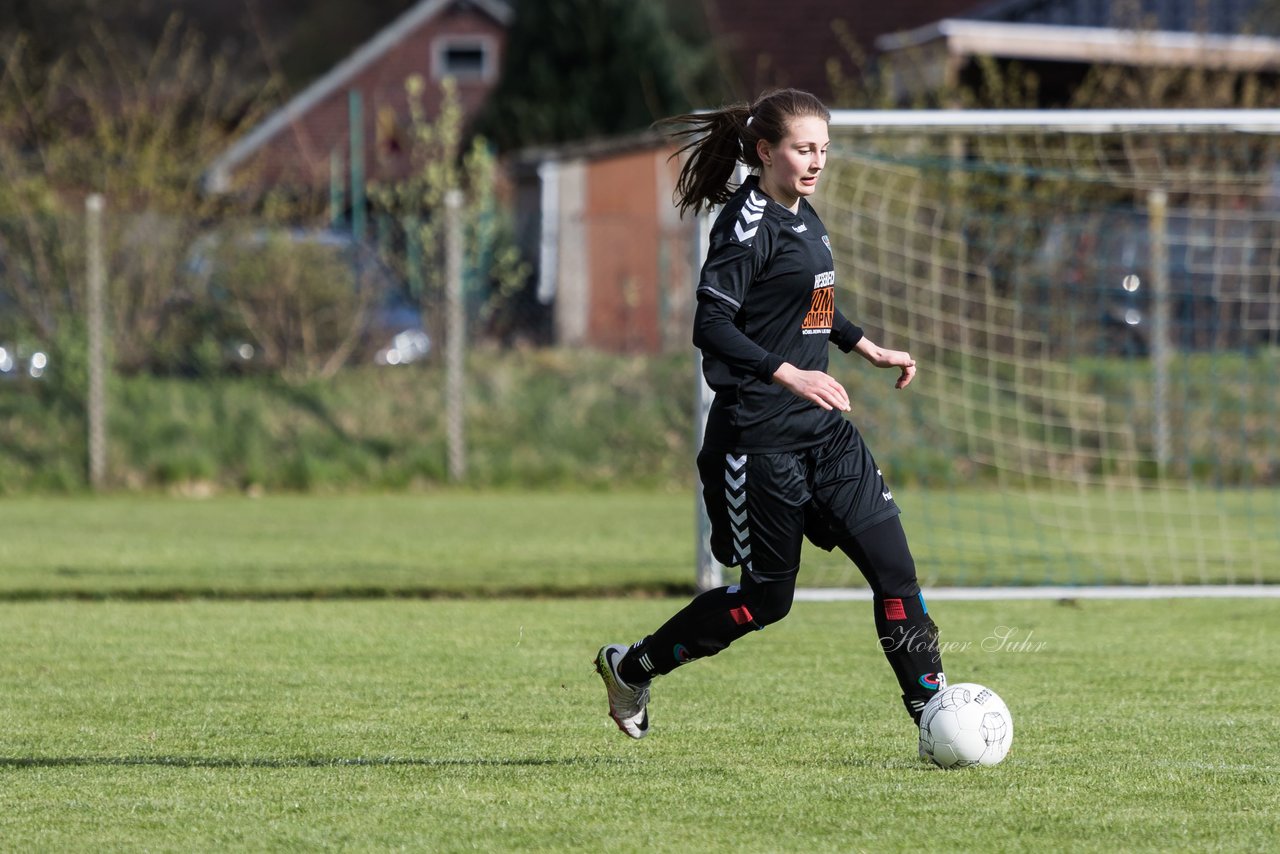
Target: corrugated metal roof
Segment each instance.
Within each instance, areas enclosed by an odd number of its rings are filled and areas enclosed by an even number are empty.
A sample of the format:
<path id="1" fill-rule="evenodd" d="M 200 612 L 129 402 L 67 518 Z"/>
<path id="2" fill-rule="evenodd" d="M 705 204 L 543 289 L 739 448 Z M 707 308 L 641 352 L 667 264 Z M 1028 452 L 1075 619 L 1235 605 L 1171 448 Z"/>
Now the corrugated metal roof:
<path id="1" fill-rule="evenodd" d="M 999 22 L 1104 28 L 1135 29 L 1232 35 L 1257 31 L 1260 0 L 1126 0 L 998 0 L 994 0 L 967 13 L 952 17 Z"/>

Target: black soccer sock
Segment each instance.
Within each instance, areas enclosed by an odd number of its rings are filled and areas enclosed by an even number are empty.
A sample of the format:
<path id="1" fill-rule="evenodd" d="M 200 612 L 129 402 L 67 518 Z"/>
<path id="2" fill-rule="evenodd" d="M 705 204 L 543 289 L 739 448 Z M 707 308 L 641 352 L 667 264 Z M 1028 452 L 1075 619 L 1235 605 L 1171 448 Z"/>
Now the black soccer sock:
<path id="1" fill-rule="evenodd" d="M 876 626 L 881 646 L 903 692 L 902 699 L 908 713 L 917 724 L 926 702 L 945 684 L 938 641 L 938 629 L 928 614 L 922 595 L 899 597 L 876 596 L 873 600 Z"/>
<path id="2" fill-rule="evenodd" d="M 862 571 L 873 591 L 874 618 L 881 646 L 903 692 L 902 699 L 911 718 L 918 723 L 923 706 L 945 684 L 938 641 L 938 629 L 928 614 L 917 580 L 915 565 L 899 518 L 895 516 L 867 529 L 840 546 Z"/>
<path id="3" fill-rule="evenodd" d="M 629 684 L 639 684 L 669 672 L 690 661 L 715 655 L 743 636 L 781 619 L 789 612 L 796 582 L 793 578 L 763 583 L 745 579 L 742 585 L 718 588 L 702 593 L 651 635 L 632 646 L 618 667 L 619 676 Z"/>

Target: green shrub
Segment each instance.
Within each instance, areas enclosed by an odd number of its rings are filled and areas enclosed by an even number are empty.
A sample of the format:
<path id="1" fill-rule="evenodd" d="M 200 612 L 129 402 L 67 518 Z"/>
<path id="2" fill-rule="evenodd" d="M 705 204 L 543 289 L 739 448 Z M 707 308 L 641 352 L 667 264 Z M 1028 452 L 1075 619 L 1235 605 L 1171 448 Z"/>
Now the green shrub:
<path id="1" fill-rule="evenodd" d="M 294 491 L 404 490 L 433 488 L 449 483 L 443 367 L 434 364 L 343 370 L 328 381 L 288 384 L 269 377 L 231 377 L 203 380 L 141 376 L 117 378 L 111 384 L 109 407 L 110 481 L 119 488 L 134 488 Z M 467 366 L 465 425 L 468 487 L 612 489 L 691 489 L 694 483 L 694 372 L 688 354 L 640 358 L 565 350 L 495 351 L 473 351 Z M 893 394 L 884 374 L 855 363 L 838 362 L 838 375 L 855 401 L 852 416 L 895 485 L 950 486 L 990 475 L 969 458 L 996 453 L 937 420 L 937 401 L 925 393 Z M 1275 447 L 1274 419 L 1242 415 L 1244 388 L 1223 381 L 1224 371 L 1191 364 L 1176 372 L 1179 404 L 1173 422 L 1182 437 L 1174 473 L 1141 465 L 1138 476 L 1188 476 L 1220 484 L 1265 483 L 1279 475 L 1263 447 Z M 83 404 L 44 382 L 0 384 L 0 493 L 85 489 L 87 458 Z M 1035 438 L 1058 448 L 1063 459 L 1074 452 L 1068 433 L 1046 427 Z M 1012 400 L 996 418 L 1027 429 L 1038 422 L 1036 412 L 1018 413 Z M 1128 470 L 1117 458 L 1085 456 L 1094 473 L 1106 475 Z M 1086 368 L 1099 383 L 1121 382 L 1114 364 L 1098 363 Z M 1149 395 L 1150 375 L 1137 370 L 1126 379 L 1140 397 Z M 1149 432 L 1149 413 L 1136 408 L 1131 415 L 1139 436 Z M 1227 366 L 1246 377 L 1258 371 L 1242 359 Z"/>

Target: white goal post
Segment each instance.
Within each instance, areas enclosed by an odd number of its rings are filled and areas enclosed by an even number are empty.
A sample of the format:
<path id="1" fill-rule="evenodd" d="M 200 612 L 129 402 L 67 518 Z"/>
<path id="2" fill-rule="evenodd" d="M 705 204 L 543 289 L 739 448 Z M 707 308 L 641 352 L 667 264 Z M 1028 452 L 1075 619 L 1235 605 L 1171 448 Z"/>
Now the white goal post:
<path id="1" fill-rule="evenodd" d="M 880 343 L 911 350 L 922 368 L 915 384 L 900 395 L 858 360 L 833 358 L 832 368 L 854 397 L 853 420 L 866 437 L 900 503 L 922 584 L 930 589 L 1016 588 L 1022 596 L 1111 589 L 1160 595 L 1174 589 L 1265 596 L 1280 591 L 1280 110 L 1158 110 L 836 111 L 831 120 L 832 147 L 815 204 L 831 236 L 841 308 Z M 866 585 L 846 558 L 807 547 L 800 586 L 858 596 Z M 706 549 L 706 518 L 699 507 L 697 584 L 703 589 L 721 584 L 723 573 Z M 698 374 L 698 437 L 709 393 Z M 705 253 L 705 222 L 697 255 Z"/>

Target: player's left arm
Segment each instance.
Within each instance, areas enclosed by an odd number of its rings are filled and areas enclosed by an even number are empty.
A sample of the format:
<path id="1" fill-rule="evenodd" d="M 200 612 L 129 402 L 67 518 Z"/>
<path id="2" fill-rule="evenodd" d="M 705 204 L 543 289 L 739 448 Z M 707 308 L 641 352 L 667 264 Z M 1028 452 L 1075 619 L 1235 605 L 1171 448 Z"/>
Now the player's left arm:
<path id="1" fill-rule="evenodd" d="M 916 362 L 907 351 L 894 350 L 882 347 L 863 336 L 857 343 L 854 348 L 860 355 L 874 366 L 885 368 L 896 367 L 900 369 L 900 375 L 896 382 L 895 387 L 901 389 L 909 385 L 916 373 Z"/>
<path id="2" fill-rule="evenodd" d="M 850 322 L 836 306 L 830 339 L 845 353 L 855 351 L 872 364 L 878 367 L 898 367 L 902 372 L 896 384 L 897 389 L 905 388 L 914 377 L 916 371 L 915 362 L 907 352 L 886 349 L 876 344 L 866 337 L 862 329 Z"/>
<path id="3" fill-rule="evenodd" d="M 838 307 L 834 307 L 834 314 L 830 338 L 831 343 L 835 344 L 841 351 L 847 353 L 851 352 L 863 337 L 863 330 L 854 324 L 844 316 Z"/>

